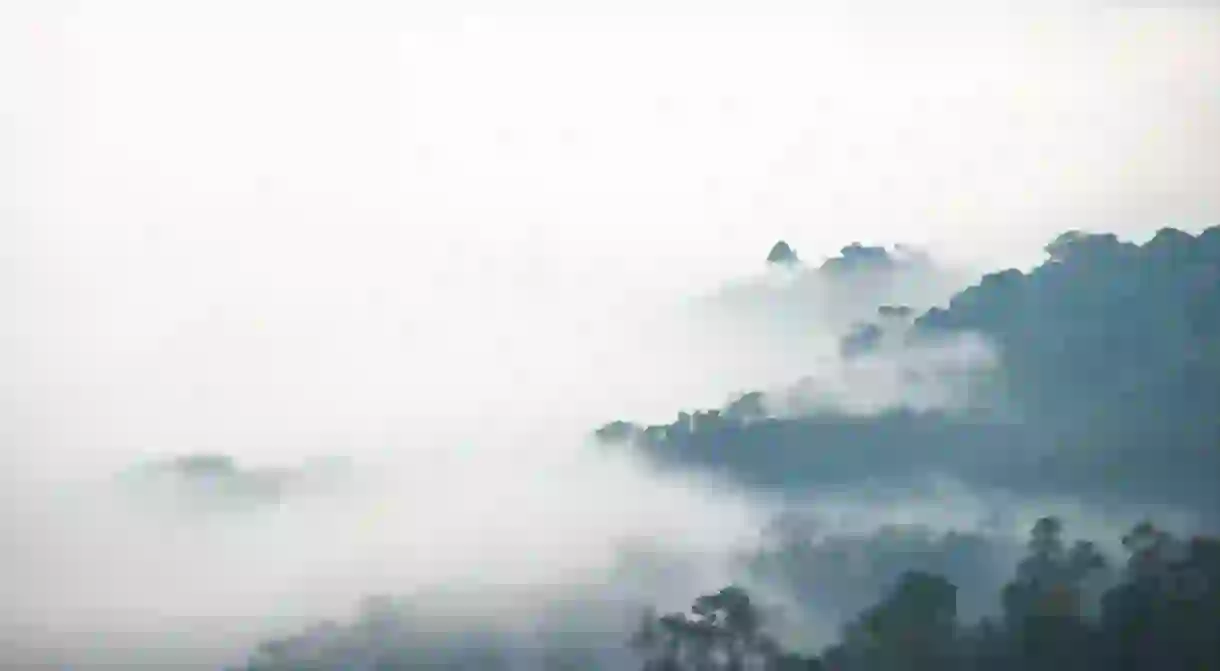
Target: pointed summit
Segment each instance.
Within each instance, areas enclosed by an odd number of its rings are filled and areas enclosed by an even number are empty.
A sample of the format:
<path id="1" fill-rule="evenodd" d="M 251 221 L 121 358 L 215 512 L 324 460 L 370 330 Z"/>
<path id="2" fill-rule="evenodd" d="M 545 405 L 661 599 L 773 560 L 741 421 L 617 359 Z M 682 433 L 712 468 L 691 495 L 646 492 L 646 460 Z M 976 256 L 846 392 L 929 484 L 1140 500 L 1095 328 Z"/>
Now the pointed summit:
<path id="1" fill-rule="evenodd" d="M 771 249 L 767 257 L 767 262 L 771 264 L 792 265 L 799 263 L 799 259 L 793 249 L 784 241 L 780 239 Z"/>

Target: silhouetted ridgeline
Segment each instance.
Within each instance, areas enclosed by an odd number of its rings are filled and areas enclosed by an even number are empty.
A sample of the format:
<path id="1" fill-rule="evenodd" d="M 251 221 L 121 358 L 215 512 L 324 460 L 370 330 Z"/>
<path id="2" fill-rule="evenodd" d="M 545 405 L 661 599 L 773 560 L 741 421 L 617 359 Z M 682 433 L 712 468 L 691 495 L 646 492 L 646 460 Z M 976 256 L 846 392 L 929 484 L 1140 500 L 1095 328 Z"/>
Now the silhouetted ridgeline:
<path id="1" fill-rule="evenodd" d="M 1103 591 L 1090 586 L 1107 573 L 1110 563 L 1089 541 L 1065 542 L 1059 520 L 1043 517 L 1031 531 L 1026 554 L 1000 595 L 1001 616 L 965 624 L 959 614 L 957 586 L 939 574 L 916 570 L 902 574 L 885 597 L 843 627 L 842 641 L 813 656 L 787 652 L 768 634 L 758 608 L 740 588 L 732 588 L 696 600 L 689 613 L 676 613 L 647 621 L 634 641 L 649 657 L 644 670 L 726 669 L 759 668 L 774 670 L 823 669 L 839 671 L 1066 670 L 1207 670 L 1220 668 L 1220 542 L 1214 538 L 1177 539 L 1147 523 L 1138 526 L 1122 540 L 1129 553 L 1118 582 Z"/>
<path id="2" fill-rule="evenodd" d="M 1141 246 L 1108 235 L 1064 234 L 1047 247 L 1049 260 L 1027 274 L 1014 269 L 986 276 L 941 306 L 921 313 L 903 303 L 876 303 L 874 320 L 846 332 L 841 351 L 850 360 L 882 356 L 883 342 L 911 348 L 965 333 L 981 334 L 998 347 L 999 366 L 976 382 L 976 403 L 923 413 L 899 407 L 868 415 L 821 411 L 776 417 L 763 392 L 743 394 L 722 408 L 681 414 L 670 424 L 646 426 L 616 420 L 596 430 L 599 441 L 638 449 L 668 468 L 716 470 L 748 485 L 806 491 L 944 472 L 972 485 L 1097 501 L 1177 504 L 1208 516 L 1220 506 L 1220 227 L 1195 236 L 1166 229 Z M 1091 542 L 1067 540 L 1058 518 L 1039 519 L 1023 549 L 977 533 L 937 534 L 919 527 L 888 527 L 866 537 L 827 536 L 812 544 L 803 531 L 779 530 L 744 563 L 743 581 L 778 587 L 799 609 L 844 620 L 837 643 L 803 651 L 744 587 L 734 586 L 697 598 L 687 613 L 646 614 L 629 642 L 610 628 L 523 637 L 465 623 L 444 631 L 411 615 L 410 605 L 375 600 L 350 624 L 330 624 L 262 646 L 242 671 L 459 669 L 704 671 L 785 670 L 893 671 L 1220 671 L 1220 538 L 1178 538 L 1145 522 L 1121 539 L 1126 556 L 1117 563 Z M 850 293 L 854 276 L 868 283 L 893 272 L 894 261 L 884 249 L 852 246 L 813 272 L 849 278 L 838 289 Z M 793 249 L 778 244 L 768 259 L 803 271 Z"/>
<path id="3" fill-rule="evenodd" d="M 918 569 L 901 572 L 877 604 L 864 609 L 844 626 L 840 641 L 817 652 L 788 651 L 772 632 L 766 610 L 737 585 L 697 598 L 688 613 L 646 614 L 629 643 L 636 657 L 615 656 L 589 635 L 539 639 L 530 644 L 498 633 L 448 633 L 429 630 L 411 617 L 410 605 L 383 599 L 371 600 L 354 623 L 321 625 L 297 636 L 264 644 L 242 671 L 473 669 L 485 670 L 638 669 L 645 671 L 729 671 L 737 669 L 867 671 L 1042 671 L 1049 668 L 1076 671 L 1211 671 L 1220 665 L 1220 538 L 1177 538 L 1145 522 L 1123 537 L 1126 560 L 1117 566 L 1088 541 L 1067 542 L 1057 518 L 1042 518 L 1034 526 L 1014 574 L 995 597 L 997 616 L 970 621 L 960 613 L 958 586 L 938 573 Z"/>
<path id="4" fill-rule="evenodd" d="M 726 317 L 714 327 L 720 330 L 737 324 L 747 326 L 750 333 L 783 326 L 788 333 L 826 332 L 828 325 L 837 328 L 871 315 L 877 305 L 911 305 L 927 308 L 946 298 L 970 278 L 964 272 L 940 266 L 919 250 L 904 246 L 889 248 L 853 243 L 842 248 L 838 254 L 816 264 L 801 260 L 788 244 L 780 240 L 766 256 L 767 266 L 781 270 L 780 274 L 729 284 L 708 300 L 697 302 L 696 314 Z"/>
<path id="5" fill-rule="evenodd" d="M 903 475 L 926 471 L 948 473 L 972 483 L 1001 486 L 1023 492 L 1093 496 L 1151 503 L 1172 503 L 1220 511 L 1220 318 L 1220 227 L 1195 236 L 1167 228 L 1143 245 L 1121 242 L 1112 235 L 1064 234 L 1047 246 L 1048 260 L 1030 273 L 1010 270 L 992 274 L 953 296 L 946 307 L 930 309 L 912 320 L 909 308 L 880 305 L 876 324 L 862 325 L 844 338 L 843 353 L 867 358 L 885 329 L 898 328 L 909 345 L 961 333 L 980 333 L 999 347 L 1000 367 L 977 387 L 975 396 L 992 400 L 1001 413 L 975 409 L 919 413 L 898 408 L 864 418 L 831 413 L 795 418 L 769 418 L 755 411 L 744 415 L 713 410 L 681 415 L 670 425 L 639 427 L 619 421 L 597 431 L 602 440 L 630 442 L 663 464 L 714 468 L 754 485 L 796 488 L 850 481 L 867 476 Z"/>

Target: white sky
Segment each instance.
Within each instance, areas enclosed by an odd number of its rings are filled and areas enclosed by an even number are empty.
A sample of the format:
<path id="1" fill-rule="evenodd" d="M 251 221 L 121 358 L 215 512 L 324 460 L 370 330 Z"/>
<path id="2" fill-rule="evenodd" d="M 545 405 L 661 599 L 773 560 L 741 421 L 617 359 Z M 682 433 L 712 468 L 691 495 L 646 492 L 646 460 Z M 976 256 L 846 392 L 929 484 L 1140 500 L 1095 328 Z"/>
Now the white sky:
<path id="1" fill-rule="evenodd" d="M 626 362 L 600 353 L 621 335 L 610 318 L 753 271 L 772 242 L 783 237 L 813 260 L 850 241 L 919 243 L 950 259 L 980 264 L 1031 263 L 1048 238 L 1069 227 L 1109 229 L 1140 237 L 1166 223 L 1194 230 L 1220 220 L 1220 14 L 1213 10 L 1121 10 L 1045 4 L 1004 12 L 932 4 L 913 9 L 785 3 L 680 2 L 560 4 L 519 2 L 510 16 L 488 4 L 414 5 L 370 3 L 58 1 L 0 9 L 0 243 L 9 429 L 21 444 L 90 443 L 96 450 L 334 442 L 354 431 L 394 433 L 410 413 L 450 416 L 532 404 L 548 407 Z"/>
<path id="2" fill-rule="evenodd" d="M 1030 263 L 1048 238 L 1069 227 L 1104 228 L 1141 236 L 1167 223 L 1193 230 L 1220 218 L 1220 15 L 1213 11 L 971 10 L 938 4 L 900 14 L 876 4 L 854 11 L 824 5 L 717 3 L 702 15 L 683 2 L 586 4 L 583 12 L 545 3 L 515 3 L 511 16 L 476 3 L 424 7 L 394 3 L 252 2 L 166 3 L 79 0 L 6 7 L 0 17 L 0 242 L 13 399 L 34 430 L 56 426 L 48 440 L 154 444 L 204 439 L 247 414 L 280 425 L 300 415 L 331 414 L 339 424 L 372 426 L 423 393 L 471 403 L 472 386 L 488 389 L 484 403 L 501 403 L 524 375 L 545 387 L 579 386 L 592 357 L 579 347 L 625 306 L 698 290 L 755 269 L 771 243 L 782 236 L 814 260 L 851 241 L 920 243 L 953 260 Z"/>

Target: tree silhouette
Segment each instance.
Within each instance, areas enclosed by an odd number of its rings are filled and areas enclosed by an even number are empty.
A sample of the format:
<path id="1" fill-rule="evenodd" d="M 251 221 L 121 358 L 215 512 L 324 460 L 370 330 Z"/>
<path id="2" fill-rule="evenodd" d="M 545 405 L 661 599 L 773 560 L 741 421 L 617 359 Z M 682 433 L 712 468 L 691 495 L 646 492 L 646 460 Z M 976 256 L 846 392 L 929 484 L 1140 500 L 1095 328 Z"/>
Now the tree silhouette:
<path id="1" fill-rule="evenodd" d="M 768 254 L 766 259 L 768 263 L 780 265 L 794 265 L 799 263 L 799 259 L 795 251 L 786 242 L 781 240 L 775 243 Z"/>

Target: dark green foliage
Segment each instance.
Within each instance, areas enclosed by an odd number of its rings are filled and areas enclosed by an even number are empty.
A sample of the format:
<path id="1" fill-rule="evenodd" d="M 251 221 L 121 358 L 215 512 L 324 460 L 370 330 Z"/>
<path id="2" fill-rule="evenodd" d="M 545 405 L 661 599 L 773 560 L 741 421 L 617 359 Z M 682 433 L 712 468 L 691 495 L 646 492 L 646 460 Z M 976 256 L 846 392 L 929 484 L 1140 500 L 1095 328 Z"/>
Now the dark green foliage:
<path id="1" fill-rule="evenodd" d="M 1047 669 L 1078 671 L 1214 671 L 1220 666 L 1220 538 L 1178 539 L 1147 524 L 1136 527 L 1124 542 L 1130 555 L 1121 580 L 1100 597 L 1100 616 L 1087 616 L 1080 585 L 1091 573 L 1104 569 L 1107 563 L 1092 543 L 1078 541 L 1068 546 L 1062 539 L 1062 525 L 1055 518 L 1043 518 L 1032 529 L 1026 555 L 1011 582 L 1003 589 L 1004 617 L 1000 623 L 986 618 L 970 624 L 958 621 L 956 586 L 939 575 L 915 570 L 903 573 L 880 603 L 865 610 L 845 626 L 842 639 L 814 658 L 776 650 L 767 659 L 766 669 L 804 668 L 843 671 L 1041 671 Z M 646 671 L 663 668 L 684 671 L 731 668 L 704 664 L 699 657 L 686 658 L 672 657 L 666 666 L 645 666 Z M 671 625 L 670 651 L 698 645 L 703 633 Z M 658 622 L 685 622 L 686 615 L 668 615 Z"/>
<path id="2" fill-rule="evenodd" d="M 763 617 L 745 591 L 738 587 L 730 586 L 714 594 L 700 596 L 694 602 L 689 613 L 672 613 L 656 618 L 648 615 L 632 639 L 633 646 L 644 658 L 644 671 L 674 670 L 725 671 L 742 671 L 762 665 L 767 669 L 802 668 L 803 659 L 791 653 L 784 653 L 776 641 L 762 631 Z"/>
<path id="3" fill-rule="evenodd" d="M 1010 270 L 992 274 L 905 325 L 909 344 L 969 333 L 980 334 L 998 346 L 999 370 L 975 382 L 978 409 L 922 413 L 896 409 L 863 419 L 822 412 L 815 416 L 749 422 L 704 422 L 691 431 L 641 430 L 636 447 L 664 465 L 710 467 L 752 485 L 799 489 L 916 472 L 944 472 L 976 485 L 1001 487 L 1030 494 L 1072 495 L 1091 499 L 1188 506 L 1201 511 L 1220 511 L 1220 448 L 1220 230 L 1218 226 L 1195 236 L 1166 228 L 1144 245 L 1121 242 L 1114 235 L 1065 234 L 1048 245 L 1048 260 L 1030 273 Z M 884 250 L 852 245 L 829 266 L 887 275 Z M 868 354 L 881 338 L 882 325 L 863 325 L 843 341 L 846 355 Z M 890 325 L 904 311 L 881 307 L 877 318 Z"/>
<path id="4" fill-rule="evenodd" d="M 1038 493 L 1067 493 L 1084 499 L 1184 503 L 1203 513 L 1220 510 L 1220 250 L 1220 227 L 1195 236 L 1166 228 L 1144 246 L 1121 242 L 1114 236 L 1068 232 L 1047 246 L 1048 261 L 1028 274 L 1014 269 L 994 274 L 914 319 L 908 308 L 881 307 L 876 314 L 882 323 L 901 322 L 912 342 L 969 332 L 984 334 L 1000 347 L 1001 369 L 991 383 L 1001 387 L 1008 411 L 916 412 L 897 409 L 869 417 L 828 414 L 798 418 L 768 418 L 762 393 L 744 394 L 720 410 L 682 413 L 673 424 L 644 427 L 620 420 L 597 430 L 603 442 L 631 444 L 669 467 L 701 466 L 731 473 L 744 483 L 800 489 L 936 471 L 954 474 L 967 482 Z M 1110 561 L 1090 542 L 1066 539 L 1062 522 L 1049 516 L 1036 522 L 1013 573 L 992 600 L 996 617 L 979 617 L 964 605 L 972 573 L 989 561 L 979 539 L 964 534 L 935 538 L 903 531 L 896 537 L 828 542 L 816 549 L 789 544 L 760 553 L 751 568 L 782 573 L 796 599 L 852 611 L 838 641 L 814 655 L 783 648 L 755 600 L 738 586 L 696 598 L 687 613 L 645 614 L 628 646 L 637 656 L 608 657 L 592 646 L 562 645 L 524 657 L 498 634 L 431 633 L 400 604 L 372 602 L 351 625 L 330 625 L 262 646 L 243 671 L 415 669 L 634 669 L 674 671 L 1220 671 L 1220 538 L 1180 538 L 1146 522 L 1123 537 L 1124 561 Z M 888 273 L 894 259 L 884 249 L 852 245 L 819 270 L 836 275 Z M 844 581 L 840 555 L 846 548 L 870 557 L 867 584 Z M 875 605 L 858 608 L 845 593 L 882 590 Z M 183 470 L 224 474 L 229 465 L 204 460 Z M 795 253 L 781 242 L 768 260 L 796 263 Z"/>
<path id="5" fill-rule="evenodd" d="M 1025 557 L 1000 595 L 1004 618 L 964 622 L 958 611 L 958 586 L 936 573 L 914 570 L 901 573 L 876 605 L 864 609 L 844 626 L 841 640 L 814 655 L 787 650 L 770 634 L 760 608 L 744 590 L 733 586 L 695 599 L 688 613 L 645 613 L 626 647 L 635 651 L 634 668 L 650 671 L 1021 671 L 1219 671 L 1220 662 L 1220 539 L 1208 537 L 1180 539 L 1149 524 L 1138 525 L 1124 540 L 1128 556 L 1119 579 L 1092 603 L 1080 587 L 1084 579 L 1108 564 L 1091 542 L 1066 543 L 1059 520 L 1045 517 L 1032 528 Z M 611 663 L 598 650 L 559 646 L 524 657 L 503 636 L 492 633 L 439 633 L 411 614 L 408 604 L 378 598 L 368 602 L 353 625 L 321 624 L 300 635 L 264 644 L 241 671 L 306 671 L 440 669 L 470 671 L 528 668 L 589 670 L 629 668 L 627 657 Z"/>
<path id="6" fill-rule="evenodd" d="M 829 413 L 797 418 L 769 418 L 746 423 L 724 418 L 720 413 L 702 411 L 693 413 L 691 422 L 678 421 L 665 426 L 623 428 L 623 423 L 608 425 L 603 433 L 634 437 L 634 445 L 659 463 L 674 468 L 704 467 L 727 472 L 745 484 L 768 488 L 780 487 L 802 490 L 819 485 L 837 485 L 873 478 L 903 478 L 929 471 L 953 473 L 973 483 L 1003 485 L 1028 490 L 1043 484 L 1046 479 L 1038 461 L 1029 457 L 1038 447 L 1037 434 L 1029 424 L 938 412 L 921 413 L 900 409 L 866 417 Z M 974 449 L 986 444 L 987 450 Z"/>
<path id="7" fill-rule="evenodd" d="M 875 270 L 888 270 L 898 265 L 893 257 L 884 247 L 876 246 L 864 246 L 857 242 L 842 248 L 840 252 L 840 256 L 829 259 L 822 264 L 822 270 L 831 273 L 865 272 Z"/>
<path id="8" fill-rule="evenodd" d="M 1005 581 L 1020 552 L 1020 547 L 1004 538 L 968 532 L 940 532 L 916 525 L 889 525 L 868 534 L 833 533 L 810 542 L 816 530 L 783 520 L 768 531 L 765 545 L 750 556 L 747 566 L 752 578 L 781 590 L 806 607 L 809 617 L 846 620 L 880 598 L 907 571 L 917 571 L 945 576 L 958 586 L 958 609 L 960 615 L 973 620 L 996 611 L 994 588 Z"/>
<path id="9" fill-rule="evenodd" d="M 781 240 L 774 245 L 768 254 L 766 259 L 768 263 L 783 265 L 799 264 L 799 259 L 795 251 L 786 242 Z"/>
<path id="10" fill-rule="evenodd" d="M 853 647 L 850 651 L 855 664 L 864 668 L 884 670 L 944 669 L 953 661 L 955 655 L 956 611 L 956 587 L 940 576 L 921 572 L 907 572 L 902 575 L 891 593 L 881 603 L 866 611 L 847 627 L 846 639 Z"/>

